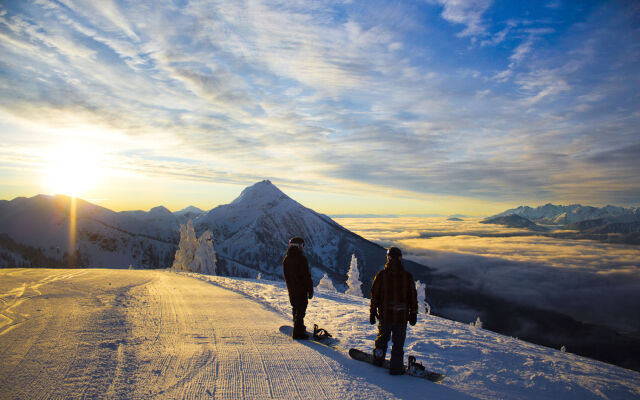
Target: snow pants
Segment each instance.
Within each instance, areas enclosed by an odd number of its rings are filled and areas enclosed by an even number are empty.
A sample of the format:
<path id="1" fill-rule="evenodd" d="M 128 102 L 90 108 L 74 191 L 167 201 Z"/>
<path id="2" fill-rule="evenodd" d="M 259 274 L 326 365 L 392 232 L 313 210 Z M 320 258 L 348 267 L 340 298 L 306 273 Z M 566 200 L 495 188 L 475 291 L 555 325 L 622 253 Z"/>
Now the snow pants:
<path id="1" fill-rule="evenodd" d="M 393 344 L 391 352 L 390 365 L 390 372 L 401 372 L 404 367 L 403 359 L 404 353 L 403 347 L 406 338 L 407 322 L 395 323 L 380 321 L 378 325 L 378 334 L 375 341 L 375 347 L 374 351 L 378 349 L 382 351 L 383 357 L 386 352 L 389 340 L 391 339 Z"/>
<path id="2" fill-rule="evenodd" d="M 306 328 L 304 324 L 304 318 L 306 314 L 306 310 L 308 305 L 308 300 L 306 296 L 304 297 L 296 298 L 290 297 L 290 301 L 292 306 L 293 322 L 294 326 L 293 331 L 293 336 L 300 336 L 306 332 Z"/>

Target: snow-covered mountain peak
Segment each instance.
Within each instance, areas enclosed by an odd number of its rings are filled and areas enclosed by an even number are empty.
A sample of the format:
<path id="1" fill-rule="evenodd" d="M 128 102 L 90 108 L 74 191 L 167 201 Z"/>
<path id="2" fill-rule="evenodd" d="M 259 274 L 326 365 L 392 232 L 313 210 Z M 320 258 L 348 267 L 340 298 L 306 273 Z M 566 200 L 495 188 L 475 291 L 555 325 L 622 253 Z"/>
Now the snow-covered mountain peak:
<path id="1" fill-rule="evenodd" d="M 193 206 L 189 206 L 181 210 L 175 212 L 175 214 L 181 216 L 181 215 L 192 214 L 201 214 L 205 213 L 205 211 L 197 207 Z"/>
<path id="2" fill-rule="evenodd" d="M 159 206 L 152 208 L 149 212 L 149 214 L 155 217 L 162 216 L 166 216 L 173 215 L 170 210 L 163 206 Z"/>
<path id="3" fill-rule="evenodd" d="M 239 196 L 231 204 L 236 206 L 249 205 L 253 207 L 268 204 L 280 200 L 289 199 L 289 197 L 268 180 L 264 180 L 244 189 Z"/>
<path id="4" fill-rule="evenodd" d="M 281 277 L 281 263 L 290 238 L 296 236 L 303 237 L 306 243 L 305 251 L 315 283 L 327 273 L 337 286 L 343 287 L 352 255 L 356 256 L 365 291 L 369 289 L 371 281 L 386 259 L 386 249 L 349 231 L 326 216 L 304 206 L 284 193 L 269 181 L 265 180 L 248 187 L 231 203 L 218 206 L 194 221 L 194 229 L 199 234 L 207 230 L 212 233 L 216 252 L 230 261 L 229 267 L 258 272 L 275 277 Z M 406 267 L 418 277 L 431 272 L 429 268 L 406 260 Z"/>
<path id="5" fill-rule="evenodd" d="M 543 206 L 532 208 L 528 206 L 521 206 L 506 211 L 489 218 L 498 217 L 502 217 L 515 214 L 537 223 L 550 224 L 569 224 L 583 221 L 600 219 L 604 222 L 638 222 L 640 215 L 637 208 L 627 208 L 609 205 L 602 207 L 584 206 L 580 204 L 573 204 L 565 206 L 548 203 Z"/>

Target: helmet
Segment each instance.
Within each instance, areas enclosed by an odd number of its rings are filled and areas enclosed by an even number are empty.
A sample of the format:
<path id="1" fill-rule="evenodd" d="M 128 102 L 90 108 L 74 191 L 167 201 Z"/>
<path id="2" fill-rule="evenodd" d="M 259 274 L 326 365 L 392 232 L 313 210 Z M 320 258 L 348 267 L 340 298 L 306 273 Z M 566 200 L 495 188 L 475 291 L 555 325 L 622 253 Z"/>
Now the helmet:
<path id="1" fill-rule="evenodd" d="M 400 249 L 397 247 L 390 247 L 387 252 L 387 256 L 389 257 L 396 258 L 400 258 L 402 257 L 402 253 Z"/>
<path id="2" fill-rule="evenodd" d="M 303 239 L 299 237 L 294 237 L 289 240 L 289 247 L 294 247 L 303 248 L 305 243 L 304 244 L 304 239 Z"/>

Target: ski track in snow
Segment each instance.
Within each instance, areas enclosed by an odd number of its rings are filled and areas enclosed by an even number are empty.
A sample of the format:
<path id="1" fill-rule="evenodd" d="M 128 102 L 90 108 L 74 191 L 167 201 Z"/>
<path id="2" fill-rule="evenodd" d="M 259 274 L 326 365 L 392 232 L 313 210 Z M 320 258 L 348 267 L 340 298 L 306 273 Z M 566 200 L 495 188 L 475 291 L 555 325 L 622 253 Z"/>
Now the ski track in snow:
<path id="1" fill-rule="evenodd" d="M 409 326 L 405 348 L 405 356 L 412 354 L 429 369 L 445 373 L 447 377 L 440 385 L 420 386 L 415 378 L 402 376 L 395 381 L 398 386 L 403 385 L 414 393 L 425 393 L 424 398 L 436 398 L 444 393 L 433 393 L 434 387 L 447 387 L 453 390 L 445 395 L 467 395 L 472 398 L 495 399 L 640 399 L 640 373 L 575 355 L 521 341 L 517 339 L 442 318 L 421 314 L 415 327 Z M 340 339 L 341 352 L 353 347 L 367 351 L 372 349 L 377 329 L 369 323 L 369 300 L 316 288 L 315 296 L 310 302 L 305 323 L 310 330 L 314 322 Z M 198 274 L 186 274 L 194 277 L 233 290 L 257 301 L 290 320 L 290 306 L 284 282 L 207 276 Z M 370 381 L 379 382 L 381 377 L 378 371 L 369 371 Z"/>
<path id="2" fill-rule="evenodd" d="M 0 398 L 23 399 L 78 398 L 141 399 L 368 399 L 415 398 L 416 393 L 428 392 L 430 398 L 470 398 L 464 394 L 446 387 L 410 377 L 391 377 L 382 370 L 353 360 L 343 353 L 308 342 L 297 342 L 279 332 L 279 327 L 290 322 L 288 317 L 276 309 L 227 289 L 191 277 L 167 271 L 89 269 L 85 270 L 3 269 L 0 273 L 0 290 L 2 322 L 0 333 Z M 266 285 L 279 294 L 283 296 L 282 287 Z"/>

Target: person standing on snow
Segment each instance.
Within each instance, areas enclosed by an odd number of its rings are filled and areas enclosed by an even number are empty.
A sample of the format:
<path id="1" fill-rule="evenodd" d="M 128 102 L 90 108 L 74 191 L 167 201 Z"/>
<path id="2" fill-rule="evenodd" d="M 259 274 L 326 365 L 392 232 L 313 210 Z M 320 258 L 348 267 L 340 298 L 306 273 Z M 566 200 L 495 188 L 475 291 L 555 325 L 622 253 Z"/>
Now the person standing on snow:
<path id="1" fill-rule="evenodd" d="M 304 243 L 304 239 L 297 237 L 293 237 L 289 242 L 287 253 L 283 261 L 283 269 L 284 277 L 287 287 L 292 308 L 294 326 L 292 335 L 293 339 L 308 339 L 308 335 L 304 323 L 304 319 L 309 299 L 313 298 L 313 283 L 310 274 L 307 260 L 303 253 Z"/>
<path id="2" fill-rule="evenodd" d="M 417 300 L 417 294 L 414 281 L 411 273 L 405 270 L 401 262 L 402 256 L 401 250 L 396 247 L 390 247 L 387 253 L 387 261 L 384 269 L 378 272 L 374 279 L 371 291 L 370 314 L 370 324 L 375 324 L 378 318 L 378 332 L 373 353 L 375 364 L 382 365 L 384 361 L 389 340 L 391 339 L 393 344 L 391 352 L 390 365 L 390 374 L 397 375 L 404 373 L 403 351 L 408 321 L 412 326 L 416 324 L 418 307 Z"/>

